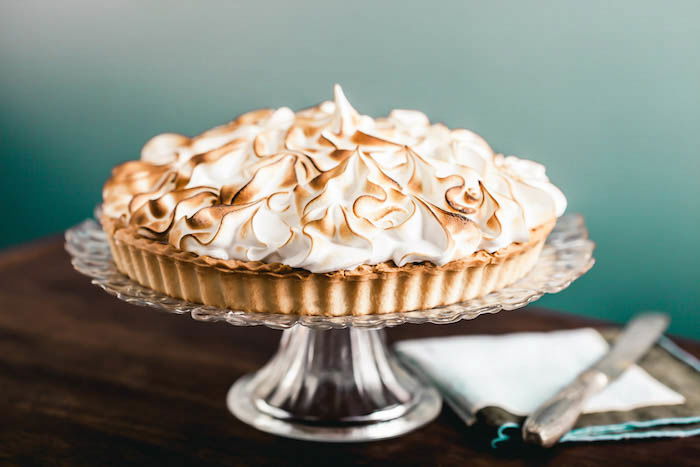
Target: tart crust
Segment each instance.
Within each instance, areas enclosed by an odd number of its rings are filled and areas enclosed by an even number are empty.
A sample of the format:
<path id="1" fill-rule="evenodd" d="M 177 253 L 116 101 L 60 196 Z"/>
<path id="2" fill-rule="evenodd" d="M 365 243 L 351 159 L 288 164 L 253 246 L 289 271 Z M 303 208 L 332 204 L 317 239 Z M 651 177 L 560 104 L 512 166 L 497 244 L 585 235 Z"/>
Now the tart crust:
<path id="1" fill-rule="evenodd" d="M 457 303 L 482 296 L 513 283 L 529 272 L 536 263 L 547 236 L 555 224 L 554 219 L 531 230 L 530 240 L 525 243 L 513 243 L 492 253 L 481 250 L 466 258 L 438 266 L 428 262 L 412 263 L 399 267 L 392 262 L 360 266 L 352 270 L 316 273 L 276 263 L 248 262 L 200 256 L 139 235 L 136 227 L 123 225 L 117 220 L 102 215 L 100 220 L 107 235 L 113 258 L 118 270 L 142 285 L 171 296 L 202 304 L 251 312 L 336 316 L 379 314 L 427 309 Z"/>

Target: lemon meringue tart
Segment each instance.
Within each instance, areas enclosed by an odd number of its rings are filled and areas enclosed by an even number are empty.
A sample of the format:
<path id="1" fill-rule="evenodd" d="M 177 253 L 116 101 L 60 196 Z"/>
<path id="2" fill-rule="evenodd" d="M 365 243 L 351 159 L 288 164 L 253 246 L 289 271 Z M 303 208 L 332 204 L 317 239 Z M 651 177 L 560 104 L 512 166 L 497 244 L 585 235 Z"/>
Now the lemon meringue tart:
<path id="1" fill-rule="evenodd" d="M 100 220 L 107 235 L 117 269 L 138 283 L 170 296 L 217 307 L 254 312 L 337 316 L 400 312 L 432 308 L 477 298 L 510 284 L 524 276 L 536 263 L 546 238 L 567 205 L 562 192 L 549 182 L 542 164 L 495 153 L 481 137 L 470 131 L 431 123 L 420 111 L 394 110 L 387 117 L 374 119 L 356 112 L 336 84 L 333 100 L 295 113 L 288 108 L 255 110 L 191 139 L 175 133 L 156 136 L 144 145 L 140 159 L 117 166 L 104 187 Z"/>

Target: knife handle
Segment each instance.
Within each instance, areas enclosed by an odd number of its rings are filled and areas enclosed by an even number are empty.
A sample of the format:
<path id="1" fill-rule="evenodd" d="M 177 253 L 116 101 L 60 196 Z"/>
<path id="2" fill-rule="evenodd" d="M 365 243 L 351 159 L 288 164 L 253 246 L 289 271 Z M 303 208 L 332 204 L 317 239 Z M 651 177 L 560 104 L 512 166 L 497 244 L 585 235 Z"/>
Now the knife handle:
<path id="1" fill-rule="evenodd" d="M 608 382 L 608 377 L 600 371 L 588 370 L 579 375 L 573 383 L 558 392 L 528 417 L 523 426 L 523 438 L 526 442 L 540 445 L 546 447 L 551 447 L 567 432 L 573 427 L 583 408 L 584 403 L 589 397 L 602 389 Z"/>

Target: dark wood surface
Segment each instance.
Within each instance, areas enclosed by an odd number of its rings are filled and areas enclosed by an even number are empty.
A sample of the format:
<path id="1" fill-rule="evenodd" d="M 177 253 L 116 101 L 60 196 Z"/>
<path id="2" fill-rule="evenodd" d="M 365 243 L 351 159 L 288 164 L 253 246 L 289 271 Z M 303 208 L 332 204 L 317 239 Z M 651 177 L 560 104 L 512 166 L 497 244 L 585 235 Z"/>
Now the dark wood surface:
<path id="1" fill-rule="evenodd" d="M 435 421 L 421 429 L 397 439 L 361 444 L 321 444 L 288 440 L 257 431 L 234 418 L 224 406 L 225 394 L 235 379 L 260 367 L 273 353 L 281 332 L 265 328 L 239 328 L 222 323 L 200 323 L 189 318 L 128 305 L 92 286 L 89 279 L 73 271 L 61 239 L 56 237 L 0 252 L 0 463 L 11 465 L 308 465 L 395 464 L 418 465 L 624 465 L 637 464 L 680 465 L 700 461 L 700 438 L 564 445 L 551 449 L 499 453 L 478 442 L 447 407 Z M 391 340 L 428 336 L 544 330 L 578 327 L 596 322 L 574 316 L 530 307 L 524 310 L 501 313 L 450 325 L 406 325 L 387 331 Z M 679 338 L 678 344 L 700 357 L 700 343 Z"/>

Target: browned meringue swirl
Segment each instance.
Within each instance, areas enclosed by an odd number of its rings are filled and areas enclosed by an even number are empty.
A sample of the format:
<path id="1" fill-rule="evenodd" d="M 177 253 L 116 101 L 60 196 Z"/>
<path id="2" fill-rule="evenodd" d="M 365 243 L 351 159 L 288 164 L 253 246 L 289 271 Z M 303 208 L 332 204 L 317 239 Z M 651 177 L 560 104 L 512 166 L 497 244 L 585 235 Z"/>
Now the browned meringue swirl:
<path id="1" fill-rule="evenodd" d="M 567 205 L 563 194 L 547 180 L 543 167 L 535 162 L 495 154 L 483 139 L 466 129 L 451 130 L 441 124 L 432 124 L 418 111 L 394 110 L 388 117 L 374 119 L 357 113 L 336 84 L 334 100 L 295 113 L 288 108 L 255 110 L 193 138 L 172 134 L 157 135 L 144 146 L 140 160 L 118 165 L 103 189 L 103 213 L 137 229 L 141 235 L 187 251 L 216 258 L 280 263 L 314 272 L 326 272 L 391 261 L 400 266 L 409 262 L 428 261 L 439 265 L 468 256 L 481 249 L 492 252 L 511 243 L 528 241 L 530 230 L 560 215 Z"/>

